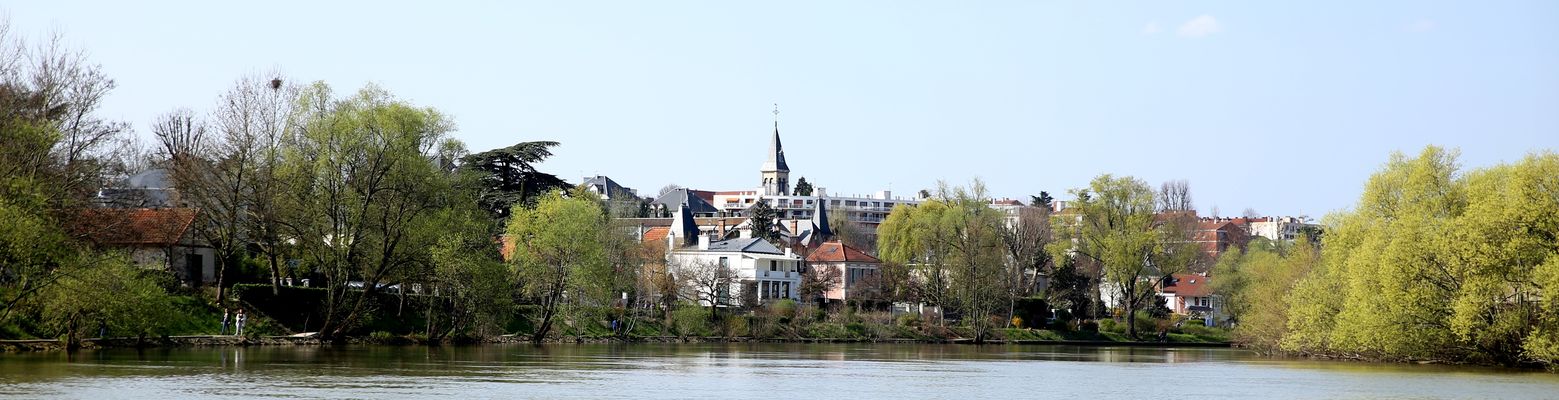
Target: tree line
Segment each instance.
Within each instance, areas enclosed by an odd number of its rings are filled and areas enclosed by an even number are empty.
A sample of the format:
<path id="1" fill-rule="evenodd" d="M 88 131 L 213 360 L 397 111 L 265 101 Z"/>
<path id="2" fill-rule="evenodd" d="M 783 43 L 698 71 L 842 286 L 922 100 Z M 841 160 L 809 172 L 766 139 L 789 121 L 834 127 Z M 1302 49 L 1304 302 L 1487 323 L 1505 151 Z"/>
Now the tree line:
<path id="1" fill-rule="evenodd" d="M 1546 151 L 1533 153 L 1516 162 L 1468 170 L 1459 167 L 1457 152 L 1430 146 L 1414 157 L 1396 154 L 1368 180 L 1355 208 L 1327 216 L 1321 241 L 1300 240 L 1290 245 L 1257 248 L 1220 261 L 1217 281 L 1240 322 L 1234 330 L 1239 340 L 1264 351 L 1380 359 L 1555 365 L 1559 360 L 1559 235 L 1559 155 Z"/>

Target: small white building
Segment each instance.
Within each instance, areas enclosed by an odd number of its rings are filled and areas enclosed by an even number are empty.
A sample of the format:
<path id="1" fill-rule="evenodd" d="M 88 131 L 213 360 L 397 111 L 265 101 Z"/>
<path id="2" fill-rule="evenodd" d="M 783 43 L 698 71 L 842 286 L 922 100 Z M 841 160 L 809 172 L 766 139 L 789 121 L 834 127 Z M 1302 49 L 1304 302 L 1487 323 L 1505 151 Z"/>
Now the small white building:
<path id="1" fill-rule="evenodd" d="M 687 269 L 716 268 L 717 273 L 730 274 L 725 284 L 730 286 L 716 291 L 726 295 L 719 299 L 699 298 L 699 304 L 707 306 L 715 299 L 720 305 L 741 306 L 744 297 L 757 299 L 760 303 L 776 299 L 797 299 L 803 270 L 802 259 L 788 249 L 782 250 L 764 240 L 755 238 L 742 238 L 717 241 L 700 241 L 696 246 L 674 249 L 668 255 L 668 262 L 674 272 L 681 268 L 687 274 L 697 274 L 702 272 Z"/>
<path id="2" fill-rule="evenodd" d="M 685 297 L 694 297 L 700 305 L 743 306 L 743 298 L 756 299 L 759 303 L 775 299 L 797 299 L 804 266 L 801 257 L 788 248 L 783 250 L 763 239 L 749 237 L 717 241 L 712 235 L 702 235 L 688 207 L 684 205 L 674 217 L 666 237 L 668 243 L 667 266 L 682 284 Z"/>

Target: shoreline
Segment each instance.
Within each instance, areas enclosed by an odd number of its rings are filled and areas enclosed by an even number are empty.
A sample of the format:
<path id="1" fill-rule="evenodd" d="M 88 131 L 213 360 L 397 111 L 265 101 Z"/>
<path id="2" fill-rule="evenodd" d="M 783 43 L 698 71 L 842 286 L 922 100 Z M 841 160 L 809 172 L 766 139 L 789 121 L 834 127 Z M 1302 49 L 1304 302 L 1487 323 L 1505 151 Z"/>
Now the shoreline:
<path id="1" fill-rule="evenodd" d="M 674 336 L 647 336 L 626 338 L 604 337 L 595 338 L 579 337 L 564 337 L 545 341 L 540 344 L 671 343 L 783 343 L 816 344 L 833 343 L 890 344 L 998 345 L 1043 345 L 1105 347 L 1184 348 L 1235 348 L 1230 342 L 1126 342 L 1083 340 L 987 340 L 978 344 L 972 339 L 898 339 L 818 338 L 777 338 Z M 361 344 L 383 346 L 462 346 L 496 344 L 527 344 L 532 342 L 521 336 L 500 336 L 467 343 L 422 343 L 409 341 L 386 343 L 368 341 L 364 338 L 349 338 L 338 342 L 322 341 L 313 337 L 285 336 L 245 337 L 209 335 L 190 335 L 149 338 L 122 337 L 80 339 L 78 349 L 155 348 L 291 346 L 331 346 L 345 344 Z M 12 353 L 70 351 L 62 339 L 26 339 L 22 340 L 0 340 L 0 353 Z"/>

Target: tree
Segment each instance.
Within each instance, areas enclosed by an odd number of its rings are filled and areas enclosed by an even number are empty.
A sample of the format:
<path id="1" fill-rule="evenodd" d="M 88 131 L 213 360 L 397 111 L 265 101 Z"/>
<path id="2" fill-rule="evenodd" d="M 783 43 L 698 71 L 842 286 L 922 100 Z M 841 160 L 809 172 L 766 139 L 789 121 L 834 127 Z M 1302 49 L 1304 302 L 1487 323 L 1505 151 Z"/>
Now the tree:
<path id="1" fill-rule="evenodd" d="M 1556 337 L 1555 276 L 1559 255 L 1559 185 L 1559 156 L 1547 152 L 1530 155 L 1519 162 L 1460 173 L 1455 152 L 1429 146 L 1413 159 L 1397 153 L 1369 181 L 1355 209 L 1326 218 L 1321 264 L 1297 284 L 1291 296 L 1287 332 L 1280 345 L 1288 351 L 1356 354 L 1389 359 L 1446 359 L 1509 364 L 1559 362 Z"/>
<path id="2" fill-rule="evenodd" d="M 839 268 L 827 267 L 809 267 L 802 275 L 802 280 L 797 292 L 803 301 L 816 301 L 819 305 L 826 301 L 825 297 L 828 292 L 837 288 L 843 283 L 842 274 Z"/>
<path id="3" fill-rule="evenodd" d="M 776 223 L 776 213 L 773 208 L 769 206 L 768 202 L 760 199 L 749 210 L 749 218 L 753 237 L 763 239 L 777 246 L 785 247 L 781 242 L 781 236 L 778 225 Z"/>
<path id="4" fill-rule="evenodd" d="M 571 197 L 559 191 L 541 197 L 534 208 L 515 207 L 507 228 L 507 238 L 515 245 L 511 261 L 522 295 L 537 304 L 540 314 L 531 338 L 532 342 L 541 342 L 550 332 L 556 317 L 569 311 L 564 308 L 571 302 L 604 300 L 603 292 L 597 283 L 610 280 L 613 267 L 602 232 L 618 232 L 609 226 L 609 219 L 599 205 L 599 201 L 582 190 L 576 190 Z"/>
<path id="5" fill-rule="evenodd" d="M 1188 182 L 1184 180 L 1173 180 L 1162 183 L 1159 191 L 1155 197 L 1158 204 L 1156 209 L 1160 212 L 1194 212 L 1195 208 L 1192 199 Z"/>
<path id="6" fill-rule="evenodd" d="M 35 47 L 10 33 L 9 20 L 0 18 L 0 219 L 6 222 L 0 225 L 0 324 L 8 321 L 20 311 L 37 311 L 39 296 L 68 277 L 113 261 L 115 257 L 88 249 L 80 241 L 97 232 L 92 230 L 66 231 L 61 227 L 78 223 L 75 211 L 88 205 L 104 183 L 123 175 L 134 163 L 129 157 L 139 152 L 125 123 L 108 120 L 95 114 L 98 105 L 115 84 L 94 64 L 90 64 L 82 52 L 66 48 L 60 34 Z"/>
<path id="7" fill-rule="evenodd" d="M 1317 244 L 1302 237 L 1291 244 L 1270 241 L 1254 242 L 1244 251 L 1236 249 L 1221 255 L 1212 273 L 1212 290 L 1222 300 L 1222 311 L 1234 322 L 1233 339 L 1245 346 L 1267 353 L 1277 351 L 1287 329 L 1288 311 L 1292 306 L 1289 295 L 1300 280 L 1311 272 L 1320 261 L 1320 250 Z"/>
<path id="8" fill-rule="evenodd" d="M 869 232 L 867 227 L 858 222 L 850 220 L 845 213 L 834 213 L 829 215 L 829 224 L 834 237 L 846 245 L 875 254 L 876 250 L 876 236 Z"/>
<path id="9" fill-rule="evenodd" d="M 1001 237 L 1002 223 L 999 214 L 988 206 L 989 198 L 982 182 L 977 180 L 967 187 L 951 187 L 940 184 L 938 197 L 917 206 L 896 208 L 879 228 L 879 246 L 885 261 L 892 265 L 904 265 L 917 269 L 919 297 L 945 307 L 951 306 L 963 316 L 963 323 L 973 329 L 977 340 L 982 340 L 995 327 L 990 318 L 994 312 L 1010 303 L 1004 277 L 1004 251 Z"/>
<path id="10" fill-rule="evenodd" d="M 679 295 L 684 299 L 695 304 L 708 304 L 711 317 L 717 317 L 719 309 L 732 304 L 730 292 L 733 286 L 738 283 L 736 275 L 729 266 L 712 261 L 683 257 L 673 257 L 669 265 L 671 273 L 676 279 L 680 288 Z"/>
<path id="11" fill-rule="evenodd" d="M 85 260 L 98 265 L 83 269 L 62 278 L 59 283 L 51 286 L 41 295 L 42 324 L 67 340 L 68 346 L 74 346 L 84 331 L 96 333 L 96 328 L 133 335 L 143 339 L 150 335 L 165 334 L 174 315 L 172 299 L 153 275 L 157 272 L 142 269 L 131 264 L 127 255 L 114 253 L 109 260 Z"/>
<path id="12" fill-rule="evenodd" d="M 1047 191 L 1041 191 L 1038 196 L 1031 196 L 1030 206 L 1037 207 L 1041 207 L 1047 209 L 1052 209 L 1053 198 Z"/>
<path id="13" fill-rule="evenodd" d="M 387 280 L 405 278 L 407 270 L 427 266 L 431 249 L 442 233 L 437 215 L 460 197 L 448 195 L 457 191 L 455 175 L 441 169 L 436 156 L 452 124 L 435 110 L 415 107 L 372 85 L 347 98 L 336 99 L 327 85 L 318 82 L 303 92 L 299 99 L 296 134 L 291 135 L 279 173 L 286 189 L 280 206 L 286 209 L 287 236 L 294 239 L 308 266 L 323 276 L 329 288 L 319 335 L 329 340 L 341 337 L 369 310 L 370 301 Z"/>
<path id="14" fill-rule="evenodd" d="M 451 336 L 469 333 L 480 334 L 489 327 L 497 327 L 510 308 L 510 273 L 492 243 L 490 221 L 484 213 L 477 211 L 473 202 L 469 211 L 455 209 L 447 210 L 438 219 L 443 220 L 446 234 L 438 240 L 431 251 L 433 271 L 429 284 L 436 295 L 429 304 L 427 335 L 430 341 L 438 342 Z"/>
<path id="15" fill-rule="evenodd" d="M 813 192 L 813 185 L 806 180 L 804 176 L 798 179 L 798 180 L 793 190 L 794 195 L 799 196 L 812 196 Z"/>
<path id="16" fill-rule="evenodd" d="M 1089 188 L 1072 190 L 1078 199 L 1070 209 L 1078 209 L 1080 220 L 1058 219 L 1054 228 L 1058 238 L 1048 249 L 1054 258 L 1075 257 L 1098 263 L 1102 271 L 1101 292 L 1108 292 L 1123 310 L 1128 324 L 1128 335 L 1137 338 L 1135 315 L 1153 295 L 1154 289 L 1163 278 L 1184 269 L 1198 252 L 1184 227 L 1187 223 L 1171 218 L 1161 222 L 1156 216 L 1154 191 L 1138 178 L 1118 177 L 1106 174 L 1095 178 Z"/>
<path id="17" fill-rule="evenodd" d="M 668 184 L 662 187 L 658 192 L 657 196 L 663 196 L 668 193 L 679 189 L 683 189 L 683 187 L 679 185 L 672 183 L 674 184 Z"/>
<path id="18" fill-rule="evenodd" d="M 479 202 L 482 208 L 489 211 L 497 221 L 508 221 L 514 205 L 530 205 L 540 195 L 556 190 L 570 188 L 566 182 L 554 175 L 538 171 L 534 166 L 553 154 L 549 150 L 560 143 L 552 141 L 520 142 L 511 146 L 468 155 L 461 160 L 462 167 L 480 173 L 481 191 Z"/>
<path id="19" fill-rule="evenodd" d="M 1017 298 L 1033 294 L 1040 276 L 1050 276 L 1050 257 L 1046 250 L 1052 239 L 1051 230 L 1050 211 L 1048 207 L 1031 207 L 1018 208 L 1016 220 L 1006 223 L 1000 233 L 1006 255 L 1005 259 L 1007 267 L 1003 278 L 1006 282 L 1008 305 L 1007 320 L 1011 319 Z"/>

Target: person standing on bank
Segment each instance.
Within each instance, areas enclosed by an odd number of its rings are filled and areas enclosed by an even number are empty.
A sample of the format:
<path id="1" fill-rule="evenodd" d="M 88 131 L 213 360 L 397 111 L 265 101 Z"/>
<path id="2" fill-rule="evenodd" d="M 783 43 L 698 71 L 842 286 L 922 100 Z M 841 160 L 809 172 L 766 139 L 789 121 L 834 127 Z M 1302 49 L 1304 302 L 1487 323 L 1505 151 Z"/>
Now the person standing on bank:
<path id="1" fill-rule="evenodd" d="M 239 336 L 243 336 L 243 330 L 245 326 L 247 318 L 242 308 L 237 310 L 235 317 L 235 335 Z"/>
<path id="2" fill-rule="evenodd" d="M 220 330 L 219 335 L 226 335 L 229 327 L 230 321 L 230 310 L 224 307 L 222 316 L 221 321 L 221 326 Z"/>

